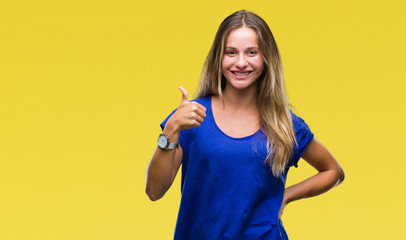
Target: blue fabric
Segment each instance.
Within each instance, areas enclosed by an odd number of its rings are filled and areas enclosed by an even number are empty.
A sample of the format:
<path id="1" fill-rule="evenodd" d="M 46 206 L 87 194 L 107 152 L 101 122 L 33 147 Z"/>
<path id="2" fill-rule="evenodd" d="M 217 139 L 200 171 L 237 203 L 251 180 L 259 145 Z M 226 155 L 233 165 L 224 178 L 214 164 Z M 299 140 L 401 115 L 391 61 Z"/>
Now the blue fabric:
<path id="1" fill-rule="evenodd" d="M 264 240 L 289 239 L 282 224 L 278 219 L 279 211 L 283 197 L 287 173 L 290 166 L 296 166 L 305 149 L 312 140 L 314 135 L 304 121 L 292 113 L 292 119 L 298 145 L 294 149 L 294 153 L 288 164 L 285 174 L 279 177 L 274 177 L 268 164 L 264 164 L 266 156 L 266 135 L 260 130 L 250 136 L 239 138 L 230 137 L 221 131 L 216 124 L 213 117 L 210 97 L 193 100 L 206 107 L 206 117 L 200 127 L 181 131 L 179 140 L 184 152 L 182 161 L 181 200 L 174 238 L 176 240 L 213 240 L 259 239 Z M 168 119 L 176 110 L 161 124 L 162 130 Z"/>

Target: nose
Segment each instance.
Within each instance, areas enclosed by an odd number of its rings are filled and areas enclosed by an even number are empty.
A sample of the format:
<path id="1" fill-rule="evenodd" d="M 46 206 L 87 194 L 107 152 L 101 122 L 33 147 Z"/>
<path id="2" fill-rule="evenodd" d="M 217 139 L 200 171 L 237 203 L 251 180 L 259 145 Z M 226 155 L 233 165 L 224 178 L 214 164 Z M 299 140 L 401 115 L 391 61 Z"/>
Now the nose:
<path id="1" fill-rule="evenodd" d="M 236 67 L 240 69 L 243 69 L 247 67 L 248 66 L 248 62 L 245 56 L 243 55 L 245 54 L 243 54 L 239 55 L 239 56 L 236 63 Z"/>

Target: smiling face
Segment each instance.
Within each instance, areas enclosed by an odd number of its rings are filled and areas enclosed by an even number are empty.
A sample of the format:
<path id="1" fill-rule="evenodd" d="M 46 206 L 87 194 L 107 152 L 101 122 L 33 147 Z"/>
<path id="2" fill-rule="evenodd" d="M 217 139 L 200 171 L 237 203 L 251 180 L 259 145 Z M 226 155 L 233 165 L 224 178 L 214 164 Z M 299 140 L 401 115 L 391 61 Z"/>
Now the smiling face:
<path id="1" fill-rule="evenodd" d="M 230 32 L 230 33 L 226 41 L 225 50 L 222 63 L 222 73 L 226 79 L 226 89 L 230 87 L 239 90 L 243 90 L 256 85 L 258 79 L 263 72 L 264 64 L 262 55 L 258 46 L 257 35 L 255 31 L 248 27 L 241 27 Z"/>

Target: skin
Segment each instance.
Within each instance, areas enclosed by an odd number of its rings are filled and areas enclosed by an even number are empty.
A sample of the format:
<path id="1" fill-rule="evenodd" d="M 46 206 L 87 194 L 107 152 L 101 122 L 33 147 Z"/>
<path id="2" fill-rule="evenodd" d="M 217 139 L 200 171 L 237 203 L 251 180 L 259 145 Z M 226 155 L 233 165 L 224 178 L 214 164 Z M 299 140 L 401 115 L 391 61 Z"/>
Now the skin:
<path id="1" fill-rule="evenodd" d="M 146 192 L 150 199 L 150 200 L 155 201 L 163 197 L 172 184 L 182 162 L 183 150 L 180 145 L 178 149 L 168 150 L 157 147 L 148 165 L 147 170 Z M 169 118 L 165 127 L 163 133 L 168 135 L 168 137 L 171 142 L 179 142 L 179 136 L 181 131 L 187 129 L 200 126 L 206 116 L 206 108 L 198 103 L 188 101 L 188 93 L 183 87 L 179 88 L 182 93 L 182 99 L 177 111 Z"/>
<path id="2" fill-rule="evenodd" d="M 221 100 L 216 96 L 212 96 L 212 107 L 215 120 L 217 124 L 223 132 L 232 137 L 243 137 L 253 134 L 260 128 L 258 111 L 256 105 L 256 95 L 257 81 L 263 70 L 263 59 L 259 49 L 255 31 L 247 27 L 242 27 L 232 31 L 229 35 L 226 44 L 226 51 L 223 57 L 222 73 L 226 78 L 226 86 Z M 291 202 L 304 198 L 315 196 L 325 192 L 344 181 L 344 171 L 330 152 L 317 140 L 313 139 L 301 157 L 319 172 L 315 175 L 285 189 L 283 200 L 279 215 L 281 217 L 286 206 Z M 146 193 L 152 201 L 160 199 L 172 185 L 181 164 L 183 153 L 182 146 L 175 150 L 163 150 L 157 147 L 148 165 L 147 172 Z M 206 116 L 206 109 L 201 105 L 195 102 L 189 102 L 186 90 L 181 87 L 182 99 L 178 109 L 169 119 L 163 131 L 169 138 L 171 142 L 178 142 L 180 133 L 182 130 L 200 126 Z"/>
<path id="3" fill-rule="evenodd" d="M 279 219 L 280 219 L 287 204 L 300 199 L 311 197 L 321 194 L 338 185 L 344 180 L 345 176 L 342 168 L 333 156 L 317 139 L 313 139 L 301 157 L 319 172 L 317 174 L 285 189 L 284 196 L 279 215 Z"/>
<path id="4" fill-rule="evenodd" d="M 250 28 L 245 27 L 234 30 L 230 33 L 226 42 L 225 52 L 222 63 L 222 72 L 226 79 L 226 86 L 223 92 L 223 102 L 217 96 L 213 96 L 212 101 L 213 114 L 217 124 L 222 131 L 228 135 L 234 137 L 244 137 L 252 134 L 259 130 L 260 126 L 259 121 L 259 117 L 256 104 L 256 98 L 257 80 L 263 72 L 263 59 L 258 46 L 256 32 Z M 240 74 L 248 74 L 242 76 Z"/>

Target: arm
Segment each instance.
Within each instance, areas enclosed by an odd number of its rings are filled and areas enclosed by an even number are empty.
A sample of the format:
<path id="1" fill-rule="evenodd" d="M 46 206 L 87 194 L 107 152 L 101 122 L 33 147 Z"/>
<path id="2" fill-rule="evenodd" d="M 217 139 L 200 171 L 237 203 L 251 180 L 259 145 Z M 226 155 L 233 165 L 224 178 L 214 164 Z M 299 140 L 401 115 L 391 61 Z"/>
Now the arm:
<path id="1" fill-rule="evenodd" d="M 147 167 L 146 180 L 146 193 L 151 200 L 155 201 L 163 197 L 172 184 L 175 178 L 182 161 L 183 154 L 183 150 L 182 148 L 170 150 L 157 147 Z M 189 129 L 195 127 L 199 127 L 206 115 L 205 113 L 206 109 L 201 105 L 195 102 L 189 102 L 187 99 L 187 92 L 182 88 L 180 88 L 183 94 L 181 103 L 176 112 L 169 118 L 163 131 L 163 133 L 168 135 L 169 140 L 172 142 L 179 142 L 179 137 L 182 130 Z"/>
<path id="2" fill-rule="evenodd" d="M 286 205 L 291 202 L 304 198 L 312 197 L 323 193 L 340 184 L 345 179 L 344 171 L 329 151 L 319 142 L 315 139 L 313 139 L 301 157 L 319 172 L 317 174 L 301 182 L 286 188 L 279 216 L 280 218 Z"/>
<path id="3" fill-rule="evenodd" d="M 150 199 L 150 200 L 155 201 L 163 197 L 172 184 L 175 178 L 182 161 L 183 154 L 183 150 L 181 146 L 178 147 L 180 148 L 171 150 L 166 150 L 156 147 L 153 155 L 151 158 L 147 168 L 146 181 L 146 193 Z M 178 142 L 178 137 L 171 135 L 164 129 L 163 133 L 167 134 L 171 142 Z"/>

